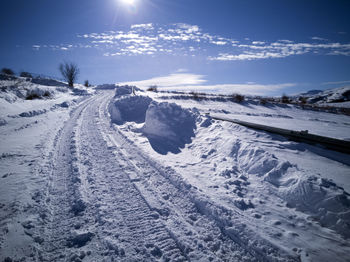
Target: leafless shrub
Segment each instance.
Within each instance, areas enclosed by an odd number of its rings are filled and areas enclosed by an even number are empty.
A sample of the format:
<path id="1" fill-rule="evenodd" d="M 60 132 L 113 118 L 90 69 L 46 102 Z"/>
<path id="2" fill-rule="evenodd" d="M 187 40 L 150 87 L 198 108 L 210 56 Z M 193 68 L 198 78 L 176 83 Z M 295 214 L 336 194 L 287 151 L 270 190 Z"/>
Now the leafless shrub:
<path id="1" fill-rule="evenodd" d="M 157 85 L 152 85 L 146 90 L 149 91 L 154 92 L 158 92 L 158 88 Z"/>
<path id="2" fill-rule="evenodd" d="M 281 102 L 284 103 L 290 103 L 290 98 L 285 94 L 283 94 L 281 98 Z"/>
<path id="3" fill-rule="evenodd" d="M 266 98 L 260 98 L 260 101 L 259 101 L 261 105 L 266 105 L 268 101 Z"/>
<path id="4" fill-rule="evenodd" d="M 207 95 L 206 93 L 202 93 L 193 91 L 192 90 L 189 94 L 193 97 L 191 98 L 198 101 L 207 99 Z"/>
<path id="5" fill-rule="evenodd" d="M 61 73 L 64 79 L 68 82 L 68 86 L 71 87 L 75 86 L 74 85 L 74 83 L 77 79 L 79 73 L 79 69 L 77 65 L 75 63 L 69 62 L 64 62 L 59 65 L 59 70 Z"/>
<path id="6" fill-rule="evenodd" d="M 244 95 L 237 94 L 233 94 L 232 93 L 231 98 L 233 102 L 242 103 L 245 99 Z"/>
<path id="7" fill-rule="evenodd" d="M 307 102 L 307 98 L 306 98 L 302 96 L 301 95 L 298 99 L 299 103 L 304 104 L 308 103 Z"/>

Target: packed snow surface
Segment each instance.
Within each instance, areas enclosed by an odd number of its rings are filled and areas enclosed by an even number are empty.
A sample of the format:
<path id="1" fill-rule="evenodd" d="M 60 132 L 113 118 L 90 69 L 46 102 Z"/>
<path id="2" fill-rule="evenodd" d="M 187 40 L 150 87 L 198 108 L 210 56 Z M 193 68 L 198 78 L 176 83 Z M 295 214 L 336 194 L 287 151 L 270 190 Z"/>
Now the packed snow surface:
<path id="1" fill-rule="evenodd" d="M 350 163 L 348 155 L 328 150 L 318 146 L 289 141 L 284 137 L 213 119 L 206 113 L 293 129 L 306 129 L 311 132 L 349 140 L 349 116 L 304 110 L 290 105 L 261 105 L 249 102 L 240 103 L 166 98 L 160 93 L 144 92 L 127 86 L 103 85 L 96 93 L 78 86 L 74 91 L 52 81 L 37 83 L 20 78 L 0 80 L 0 130 L 1 142 L 0 155 L 0 261 L 347 261 L 350 250 Z"/>

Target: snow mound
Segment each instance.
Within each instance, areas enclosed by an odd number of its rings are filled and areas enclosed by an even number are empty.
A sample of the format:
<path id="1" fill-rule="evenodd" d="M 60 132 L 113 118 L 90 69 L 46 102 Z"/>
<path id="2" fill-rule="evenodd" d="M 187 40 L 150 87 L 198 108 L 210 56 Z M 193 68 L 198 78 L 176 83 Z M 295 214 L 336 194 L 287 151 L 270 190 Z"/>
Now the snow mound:
<path id="1" fill-rule="evenodd" d="M 69 86 L 65 83 L 64 82 L 53 79 L 48 78 L 44 78 L 38 77 L 39 78 L 35 78 L 31 79 L 31 82 L 35 84 L 43 85 L 48 86 L 56 86 L 63 87 L 67 87 Z"/>
<path id="2" fill-rule="evenodd" d="M 71 102 L 67 101 L 65 101 L 57 105 L 63 108 L 68 108 L 71 104 Z"/>
<path id="3" fill-rule="evenodd" d="M 146 111 L 152 100 L 151 98 L 143 96 L 132 96 L 118 99 L 111 103 L 109 107 L 109 111 L 111 118 L 112 122 L 120 125 L 126 122 L 132 122 L 141 123 L 145 122 Z"/>
<path id="4" fill-rule="evenodd" d="M 16 80 L 8 80 L 0 81 L 0 98 L 4 99 L 9 103 L 13 103 L 17 101 L 17 99 L 29 100 L 40 99 L 52 98 L 57 92 L 67 92 L 68 88 L 62 86 L 54 88 L 37 84 L 34 84 L 21 78 L 17 78 Z"/>
<path id="5" fill-rule="evenodd" d="M 200 125 L 200 127 L 208 127 L 212 124 L 213 120 L 212 119 L 209 115 L 206 115 Z"/>
<path id="6" fill-rule="evenodd" d="M 286 200 L 289 207 L 295 208 L 306 213 L 311 214 L 311 219 L 319 221 L 322 226 L 332 229 L 341 235 L 345 238 L 350 238 L 350 203 L 349 194 L 330 180 L 321 178 L 316 176 L 305 177 L 295 178 L 293 182 L 287 187 L 282 187 L 280 190 L 284 199 Z"/>
<path id="7" fill-rule="evenodd" d="M 22 117 L 32 117 L 46 113 L 48 111 L 45 109 L 41 109 L 43 110 L 34 110 L 20 113 L 19 116 Z"/>
<path id="8" fill-rule="evenodd" d="M 153 149 L 160 154 L 167 154 L 168 152 L 175 153 L 180 153 L 180 148 L 184 148 L 186 143 L 191 143 L 192 137 L 195 137 L 194 131 L 196 128 L 196 115 L 187 109 L 184 109 L 177 104 L 164 102 L 162 103 L 152 102 L 149 106 L 146 115 L 145 124 L 143 128 L 143 132 L 147 137 Z"/>
<path id="9" fill-rule="evenodd" d="M 267 182 L 272 186 L 271 188 L 278 197 L 286 201 L 288 207 L 296 209 L 310 215 L 310 218 L 319 222 L 323 226 L 334 230 L 345 238 L 350 238 L 350 203 L 349 194 L 342 188 L 338 186 L 332 181 L 313 175 L 304 174 L 305 172 L 289 162 L 279 159 L 274 155 L 250 144 L 244 144 L 238 138 L 232 149 L 231 154 L 238 162 L 239 169 L 244 171 L 246 174 L 261 177 L 263 181 Z M 231 174 L 236 174 L 234 167 L 231 172 L 227 171 L 223 176 L 231 177 Z"/>
<path id="10" fill-rule="evenodd" d="M 134 95 L 136 91 L 142 92 L 143 91 L 135 86 L 131 86 L 127 85 L 122 86 L 116 85 L 115 88 L 116 92 L 115 93 L 115 97 L 119 97 L 125 95 L 130 95 L 134 93 Z"/>
<path id="11" fill-rule="evenodd" d="M 7 121 L 5 119 L 1 118 L 0 119 L 0 126 L 3 126 L 7 124 Z"/>
<path id="12" fill-rule="evenodd" d="M 132 87 L 130 86 L 119 86 L 117 87 L 116 88 L 115 97 L 118 97 L 124 95 L 128 95 L 132 94 Z"/>

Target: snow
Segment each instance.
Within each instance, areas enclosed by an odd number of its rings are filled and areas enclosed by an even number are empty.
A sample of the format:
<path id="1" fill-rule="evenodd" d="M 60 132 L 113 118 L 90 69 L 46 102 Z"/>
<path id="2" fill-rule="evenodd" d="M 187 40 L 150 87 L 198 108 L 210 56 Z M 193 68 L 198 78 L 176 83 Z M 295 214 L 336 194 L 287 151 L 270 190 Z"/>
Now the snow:
<path id="1" fill-rule="evenodd" d="M 153 149 L 160 154 L 167 154 L 168 152 L 179 153 L 181 148 L 184 148 L 186 144 L 189 144 L 194 136 L 194 131 L 196 128 L 196 115 L 190 111 L 184 109 L 173 103 L 162 103 L 152 102 L 149 106 L 146 112 L 145 124 L 142 130 L 145 135 L 148 139 Z"/>
<path id="2" fill-rule="evenodd" d="M 132 96 L 121 99 L 116 99 L 114 102 L 110 104 L 109 111 L 111 115 L 112 122 L 117 124 L 121 124 L 125 121 L 133 121 L 139 123 L 145 122 L 146 112 L 150 103 L 152 102 L 151 98 L 143 96 Z M 119 88 L 117 94 L 120 95 Z"/>
<path id="3" fill-rule="evenodd" d="M 212 119 L 210 114 L 280 127 L 301 130 L 342 139 L 349 139 L 350 116 L 305 110 L 292 105 L 263 105 L 250 101 L 242 103 L 165 98 L 161 93 L 142 92 L 134 88 L 111 85 L 100 86 L 97 93 L 78 85 L 73 91 L 60 84 L 55 85 L 56 80 L 36 83 L 19 78 L 0 80 L 0 139 L 0 260 L 51 261 L 165 261 L 347 261 L 350 250 L 350 178 L 350 163 L 348 155 L 313 145 L 290 141 L 284 137 L 222 121 Z M 25 101 L 28 92 L 35 92 L 39 98 Z M 51 95 L 42 96 L 48 90 Z"/>
<path id="4" fill-rule="evenodd" d="M 350 100 L 350 86 L 344 86 L 339 88 L 329 89 L 324 91 L 314 90 L 320 92 L 309 92 L 301 95 L 304 96 L 310 102 L 319 104 L 323 105 L 327 105 L 335 106 L 340 102 L 349 102 Z"/>
<path id="5" fill-rule="evenodd" d="M 300 254 L 307 254 L 314 259 L 321 257 L 326 261 L 334 256 L 341 261 L 342 251 L 335 251 L 330 255 L 323 253 L 324 240 L 305 244 L 312 234 L 320 234 L 333 240 L 326 244 L 333 246 L 332 250 L 340 250 L 335 243 L 343 237 L 348 238 L 350 228 L 345 221 L 349 221 L 349 207 L 350 173 L 348 156 L 309 145 L 289 141 L 280 136 L 250 129 L 226 122 L 214 121 L 207 115 L 203 115 L 196 122 L 195 136 L 190 144 L 179 152 L 164 154 L 157 151 L 142 133 L 135 131 L 132 124 L 126 124 L 121 129 L 126 136 L 149 155 L 173 168 L 184 177 L 185 181 L 211 197 L 217 203 L 231 209 L 238 208 L 246 213 L 247 225 L 281 248 L 294 245 Z M 162 95 L 151 93 L 151 97 L 157 101 L 175 101 L 184 108 L 192 109 L 196 107 L 201 113 L 212 112 L 219 114 L 233 116 L 242 120 L 300 130 L 307 129 L 314 133 L 343 138 L 349 138 L 349 116 L 311 111 L 304 111 L 293 106 L 275 106 L 271 107 L 248 103 L 244 104 L 228 102 L 198 101 L 162 99 Z M 266 225 L 275 220 L 279 228 L 273 229 Z M 336 237 L 323 228 L 332 229 L 342 237 Z M 299 222 L 288 222 L 291 217 Z M 261 226 L 256 224 L 257 219 L 261 221 Z M 250 223 L 251 217 L 256 218 Z"/>
<path id="6" fill-rule="evenodd" d="M 271 126 L 299 131 L 306 130 L 313 134 L 347 140 L 350 140 L 349 131 L 350 121 L 349 116 L 340 114 L 331 114 L 326 112 L 318 111 L 304 110 L 297 106 L 289 104 L 270 104 L 262 105 L 255 101 L 247 101 L 242 103 L 238 103 L 227 101 L 222 102 L 218 101 L 198 101 L 190 99 L 181 100 L 168 98 L 162 99 L 163 95 L 152 93 L 153 99 L 171 102 L 175 101 L 180 105 L 186 108 L 191 108 L 196 107 L 202 114 L 209 113 L 214 116 L 222 117 L 232 119 L 237 119 L 243 121 Z"/>

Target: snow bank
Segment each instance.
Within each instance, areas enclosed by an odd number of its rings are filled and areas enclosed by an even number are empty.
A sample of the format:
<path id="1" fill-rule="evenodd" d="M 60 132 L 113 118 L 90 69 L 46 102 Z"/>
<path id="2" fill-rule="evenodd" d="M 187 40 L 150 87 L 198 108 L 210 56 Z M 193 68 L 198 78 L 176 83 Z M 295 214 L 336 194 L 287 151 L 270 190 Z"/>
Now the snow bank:
<path id="1" fill-rule="evenodd" d="M 350 203 L 349 194 L 330 180 L 321 178 L 317 176 L 300 177 L 298 178 L 290 179 L 289 185 L 281 188 L 280 190 L 282 197 L 286 200 L 289 207 L 295 208 L 303 212 L 310 214 L 312 219 L 320 222 L 321 225 L 334 230 L 340 234 L 345 238 L 350 238 Z M 290 174 L 286 174 L 287 178 L 290 177 Z"/>
<path id="2" fill-rule="evenodd" d="M 34 110 L 20 113 L 19 116 L 22 117 L 32 117 L 46 113 L 48 111 L 45 109 L 41 109 L 43 110 Z"/>
<path id="3" fill-rule="evenodd" d="M 119 99 L 116 100 L 109 105 L 109 114 L 110 112 L 112 122 L 120 125 L 126 122 L 132 122 L 141 123 L 145 122 L 146 111 L 148 107 L 152 100 L 151 98 L 143 96 L 132 96 Z M 126 90 L 122 89 L 121 94 Z"/>
<path id="4" fill-rule="evenodd" d="M 68 89 L 62 86 L 55 88 L 50 87 L 31 83 L 20 78 L 12 81 L 0 81 L 0 89 L 1 87 L 0 97 L 10 103 L 13 103 L 17 101 L 17 99 L 31 100 L 36 99 L 51 98 L 58 92 L 67 92 Z"/>
<path id="5" fill-rule="evenodd" d="M 153 149 L 160 154 L 166 154 L 169 152 L 176 153 L 180 153 L 180 148 L 184 148 L 185 144 L 190 143 L 193 137 L 195 136 L 194 131 L 196 128 L 196 119 L 199 113 L 195 111 L 184 109 L 176 104 L 172 103 L 160 103 L 153 101 L 149 96 L 126 96 L 121 98 L 119 97 L 130 93 L 133 87 L 124 86 L 116 89 L 116 98 L 109 106 L 109 111 L 112 122 L 116 124 L 121 125 L 127 122 L 145 123 L 142 129 L 142 131 L 149 141 Z M 203 121 L 204 125 L 209 126 L 211 120 L 209 118 Z"/>
<path id="6" fill-rule="evenodd" d="M 180 148 L 184 148 L 185 144 L 190 143 L 193 136 L 195 136 L 194 131 L 196 128 L 196 115 L 189 110 L 183 108 L 176 104 L 166 102 L 162 103 L 152 102 L 149 107 L 146 114 L 145 124 L 143 128 L 143 132 L 148 138 L 153 149 L 160 154 L 166 154 L 169 152 L 176 153 L 180 153 Z"/>
<path id="7" fill-rule="evenodd" d="M 31 82 L 36 84 L 48 86 L 53 86 L 68 87 L 67 83 L 53 79 L 46 78 L 42 78 L 38 77 L 40 78 L 35 78 L 31 79 Z"/>
<path id="8" fill-rule="evenodd" d="M 103 85 L 99 85 L 95 88 L 97 89 L 106 90 L 111 90 L 116 88 L 116 85 L 114 84 L 101 84 Z"/>
<path id="9" fill-rule="evenodd" d="M 115 97 L 118 97 L 124 95 L 128 95 L 132 94 L 132 87 L 130 86 L 119 86 L 117 87 L 116 88 Z"/>
<path id="10" fill-rule="evenodd" d="M 118 86 L 115 86 L 115 97 L 119 97 L 125 95 L 131 95 L 133 93 L 135 94 L 136 91 L 141 92 L 139 91 L 143 92 L 143 91 L 135 86 L 127 86 L 129 85 L 120 86 L 116 85 Z"/>
<path id="11" fill-rule="evenodd" d="M 288 207 L 296 209 L 310 215 L 312 219 L 318 221 L 321 225 L 334 230 L 346 238 L 350 238 L 350 202 L 349 195 L 343 188 L 338 186 L 331 180 L 325 179 L 315 175 L 309 175 L 295 165 L 292 165 L 290 162 L 279 159 L 274 155 L 250 144 L 242 143 L 238 138 L 232 149 L 231 156 L 237 159 L 239 165 L 239 169 L 244 171 L 246 174 L 261 177 L 263 181 L 270 183 L 275 194 L 287 202 Z M 228 170 L 221 175 L 230 177 L 236 173 L 237 168 L 235 167 L 230 171 Z"/>
<path id="12" fill-rule="evenodd" d="M 7 121 L 5 119 L 1 118 L 0 119 L 0 126 L 3 126 L 7 124 Z"/>

